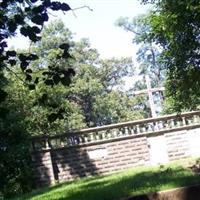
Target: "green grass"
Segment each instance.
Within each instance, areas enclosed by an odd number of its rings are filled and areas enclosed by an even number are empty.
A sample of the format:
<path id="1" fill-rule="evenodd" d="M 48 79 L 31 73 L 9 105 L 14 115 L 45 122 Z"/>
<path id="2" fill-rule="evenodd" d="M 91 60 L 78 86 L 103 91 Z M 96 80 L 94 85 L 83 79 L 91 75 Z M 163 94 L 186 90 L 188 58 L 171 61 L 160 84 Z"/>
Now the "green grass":
<path id="1" fill-rule="evenodd" d="M 68 183 L 59 184 L 51 187 L 41 189 L 14 199 L 16 200 L 69 200 L 118 200 L 124 197 L 152 192 L 179 187 L 193 185 L 200 183 L 200 177 L 196 175 L 191 171 L 183 167 L 179 164 L 172 164 L 161 168 L 159 167 L 141 167 L 108 176 L 100 177 L 86 178 Z"/>

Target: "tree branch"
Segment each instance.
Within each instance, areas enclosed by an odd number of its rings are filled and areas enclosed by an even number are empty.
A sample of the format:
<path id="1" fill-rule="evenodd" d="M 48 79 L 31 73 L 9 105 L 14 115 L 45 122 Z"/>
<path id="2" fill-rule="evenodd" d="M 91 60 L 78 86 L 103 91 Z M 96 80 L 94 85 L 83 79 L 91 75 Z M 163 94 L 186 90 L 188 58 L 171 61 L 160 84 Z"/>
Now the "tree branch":
<path id="1" fill-rule="evenodd" d="M 25 84 L 27 84 L 22 78 L 17 75 L 19 74 L 16 73 L 8 67 L 6 65 L 5 67 L 6 69 L 16 76 L 19 80 Z"/>
<path id="2" fill-rule="evenodd" d="M 94 10 L 89 7 L 89 6 L 83 5 L 85 6 L 78 7 L 70 10 L 72 10 L 72 11 L 80 9 L 86 8 L 91 11 L 92 11 Z"/>
<path id="3" fill-rule="evenodd" d="M 88 6 L 85 5 L 83 6 L 72 9 L 71 10 L 74 16 L 77 18 L 77 17 L 74 11 L 77 10 L 81 9 L 86 8 L 90 11 L 93 11 L 93 9 L 92 9 Z"/>

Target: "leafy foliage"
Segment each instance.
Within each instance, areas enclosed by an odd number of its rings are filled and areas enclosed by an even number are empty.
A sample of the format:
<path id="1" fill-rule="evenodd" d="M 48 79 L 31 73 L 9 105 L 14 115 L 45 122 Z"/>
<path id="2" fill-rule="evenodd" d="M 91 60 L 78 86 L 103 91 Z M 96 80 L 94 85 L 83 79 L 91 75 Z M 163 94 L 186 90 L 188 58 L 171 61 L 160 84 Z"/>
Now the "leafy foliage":
<path id="1" fill-rule="evenodd" d="M 0 86 L 0 164 L 1 176 L 0 191 L 7 197 L 20 193 L 23 193 L 31 189 L 33 182 L 30 163 L 29 148 L 30 136 L 36 134 L 54 134 L 63 132 L 67 129 L 79 128 L 89 126 L 99 125 L 121 121 L 142 116 L 141 110 L 134 112 L 134 100 L 130 98 L 123 92 L 118 90 L 122 82 L 122 78 L 128 74 L 131 70 L 132 64 L 130 59 L 119 59 L 101 60 L 98 56 L 98 52 L 90 47 L 86 39 L 77 44 L 71 41 L 71 33 L 59 22 L 44 29 L 44 24 L 49 18 L 49 12 L 54 11 L 69 11 L 70 8 L 68 4 L 56 1 L 44 0 L 1 0 L 0 5 Z M 24 36 L 29 38 L 33 45 L 29 52 L 23 51 L 7 50 L 7 39 L 16 35 L 18 32 Z M 75 69 L 78 74 L 75 76 Z M 67 87 L 71 84 L 71 88 Z"/>
<path id="2" fill-rule="evenodd" d="M 48 135 L 65 133 L 68 130 L 79 129 L 85 127 L 97 126 L 142 118 L 144 114 L 141 108 L 136 106 L 138 103 L 135 98 L 131 97 L 121 89 L 123 82 L 123 78 L 134 73 L 132 62 L 130 58 L 114 59 L 100 60 L 97 50 L 90 47 L 88 39 L 83 39 L 79 42 L 73 42 L 72 38 L 72 34 L 59 19 L 44 27 L 42 34 L 42 39 L 33 45 L 29 51 L 40 57 L 30 65 L 28 70 L 32 72 L 32 77 L 30 81 L 41 78 L 41 74 L 46 74 L 49 67 L 53 65 L 62 70 L 70 66 L 75 66 L 76 74 L 72 80 L 72 84 L 68 87 L 57 81 L 56 77 L 52 80 L 53 86 L 48 87 L 43 81 L 39 81 L 33 91 L 29 91 L 22 80 L 29 78 L 20 71 L 20 66 L 14 70 L 15 74 L 8 74 L 7 77 L 10 81 L 9 87 L 7 87 L 7 91 L 11 100 L 18 108 L 19 112 L 24 113 L 25 117 L 24 121 L 26 125 L 26 131 L 32 135 L 37 135 L 48 134 Z M 75 59 L 70 59 L 66 60 L 61 58 L 56 64 L 56 57 L 62 52 L 58 47 L 64 44 L 71 44 L 70 53 Z"/>
<path id="3" fill-rule="evenodd" d="M 75 63 L 76 69 L 76 75 L 74 78 L 70 88 L 71 89 L 71 93 L 69 97 L 71 99 L 79 105 L 82 111 L 85 118 L 85 122 L 88 127 L 97 126 L 129 120 L 133 120 L 137 118 L 142 118 L 144 115 L 142 109 L 136 109 L 135 106 L 137 103 L 133 97 L 128 96 L 128 93 L 124 92 L 122 87 L 124 83 L 123 81 L 124 77 L 134 74 L 134 71 L 132 61 L 130 58 L 113 59 L 100 59 L 96 50 L 91 48 L 87 40 L 84 39 L 75 45 L 74 52 L 73 52 L 77 62 Z"/>
<path id="4" fill-rule="evenodd" d="M 163 49 L 163 54 L 164 65 L 167 70 L 168 68 L 167 77 L 167 96 L 169 100 L 168 102 L 171 106 L 170 110 L 179 111 L 187 109 L 192 110 L 197 109 L 200 104 L 200 93 L 199 89 L 200 85 L 199 52 L 199 36 L 200 24 L 199 20 L 200 16 L 199 7 L 199 1 L 181 1 L 177 2 L 168 0 L 163 0 L 161 1 L 155 1 L 156 8 L 154 13 L 150 17 L 151 31 L 149 35 L 155 43 L 159 44 Z"/>
<path id="5" fill-rule="evenodd" d="M 146 89 L 145 77 L 147 74 L 150 78 L 152 87 L 159 87 L 163 84 L 165 76 L 166 71 L 163 64 L 162 52 L 162 48 L 157 44 L 154 41 L 150 36 L 151 30 L 150 17 L 152 13 L 150 12 L 144 15 L 140 15 L 136 17 L 131 20 L 126 17 L 121 17 L 116 21 L 116 25 L 133 34 L 133 43 L 138 46 L 137 57 L 137 61 L 139 64 L 137 71 L 137 75 L 142 78 L 136 81 L 132 89 L 132 92 L 140 90 Z M 150 109 L 148 103 L 148 99 L 147 95 L 143 95 L 142 97 L 138 97 L 138 100 L 141 100 L 141 105 L 145 110 L 148 114 L 149 118 L 151 116 Z M 154 94 L 154 98 L 157 99 L 156 104 L 160 104 L 160 97 L 163 95 L 158 92 Z"/>
<path id="6" fill-rule="evenodd" d="M 22 193 L 31 189 L 33 178 L 30 178 L 31 172 L 29 149 L 29 137 L 30 133 L 27 132 L 26 121 L 26 112 L 22 109 L 24 100 L 21 97 L 21 93 L 15 93 L 17 98 L 23 101 L 19 102 L 12 102 L 9 94 L 6 86 L 12 80 L 8 80 L 12 76 L 7 76 L 6 80 L 5 74 L 15 73 L 12 68 L 18 63 L 25 77 L 23 81 L 29 91 L 35 90 L 36 87 L 41 81 L 47 85 L 52 85 L 54 84 L 49 84 L 55 75 L 58 82 L 62 82 L 63 84 L 68 86 L 71 82 L 71 78 L 74 74 L 74 70 L 69 68 L 65 69 L 58 69 L 54 66 L 50 67 L 46 75 L 40 73 L 40 77 L 35 77 L 32 72 L 33 72 L 29 67 L 30 63 L 37 60 L 38 56 L 32 52 L 32 54 L 28 53 L 18 52 L 14 50 L 7 50 L 7 39 L 16 35 L 18 31 L 22 35 L 29 38 L 33 42 L 38 42 L 41 38 L 41 32 L 44 24 L 49 18 L 48 16 L 50 11 L 67 11 L 71 9 L 68 4 L 55 1 L 46 0 L 42 1 L 38 0 L 2 0 L 0 3 L 0 87 L 1 85 L 0 94 L 0 172 L 1 170 L 0 179 L 0 192 L 6 196 L 10 196 L 18 193 Z M 69 48 L 66 44 L 59 47 L 61 51 L 60 57 L 56 59 L 68 59 L 70 56 L 68 52 Z M 26 100 L 27 105 L 31 105 L 31 101 L 29 98 L 30 102 Z M 57 112 L 56 116 L 55 120 L 59 117 Z M 17 88 L 17 83 L 13 85 Z M 30 98 L 31 94 L 26 96 Z"/>
<path id="7" fill-rule="evenodd" d="M 36 0 L 33 1 L 29 0 L 24 1 L 24 0 L 15 1 L 9 0 L 9 1 L 5 0 L 0 3 L 1 12 L 0 15 L 1 20 L 0 25 L 1 30 L 0 39 L 0 56 L 1 68 L 7 67 L 15 65 L 18 60 L 20 62 L 20 66 L 22 70 L 26 75 L 28 82 L 27 84 L 30 90 L 33 90 L 38 81 L 31 82 L 32 76 L 32 72 L 28 68 L 29 64 L 33 61 L 38 59 L 38 55 L 34 54 L 24 53 L 18 53 L 15 51 L 6 51 L 5 49 L 7 46 L 6 40 L 8 37 L 15 36 L 18 30 L 19 30 L 22 35 L 29 38 L 33 42 L 38 42 L 41 38 L 41 34 L 42 28 L 45 22 L 49 19 L 48 15 L 49 11 L 57 11 L 59 10 L 64 11 L 68 11 L 71 9 L 68 4 L 55 1 L 46 0 L 42 1 Z M 54 66 L 50 66 L 49 69 L 44 76 L 48 75 L 45 81 L 44 81 L 46 85 L 53 85 L 54 83 L 52 80 L 56 78 L 57 82 L 61 82 L 65 85 L 69 85 L 71 81 L 70 80 L 70 76 L 75 74 L 73 69 L 58 69 Z M 68 59 L 71 56 L 68 52 L 69 48 L 69 44 L 64 44 L 60 46 L 61 53 L 59 57 L 57 57 L 57 61 L 62 58 Z"/>

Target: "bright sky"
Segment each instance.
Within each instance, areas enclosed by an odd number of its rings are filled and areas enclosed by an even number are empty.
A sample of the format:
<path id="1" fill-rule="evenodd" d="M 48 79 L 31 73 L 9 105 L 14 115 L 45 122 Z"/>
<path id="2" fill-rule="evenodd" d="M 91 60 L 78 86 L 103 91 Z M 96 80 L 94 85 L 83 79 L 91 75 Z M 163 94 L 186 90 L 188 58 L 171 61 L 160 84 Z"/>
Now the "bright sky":
<path id="1" fill-rule="evenodd" d="M 142 13 L 144 13 L 149 9 L 149 5 L 141 5 L 139 0 L 63 0 L 63 2 L 67 2 L 71 8 L 77 8 L 85 5 L 90 7 L 93 11 L 86 8 L 79 9 L 74 11 L 74 13 L 70 11 L 65 14 L 55 13 L 56 17 L 51 16 L 51 20 L 57 18 L 61 18 L 69 29 L 75 34 L 74 39 L 77 40 L 84 37 L 89 39 L 91 43 L 92 47 L 97 48 L 102 58 L 118 57 L 129 56 L 133 57 L 133 61 L 134 60 L 137 49 L 132 43 L 132 34 L 125 31 L 118 27 L 114 25 L 115 22 L 120 16 L 132 18 Z M 14 46 L 20 48 L 28 47 L 28 41 L 24 38 L 15 38 L 9 42 L 9 46 Z"/>

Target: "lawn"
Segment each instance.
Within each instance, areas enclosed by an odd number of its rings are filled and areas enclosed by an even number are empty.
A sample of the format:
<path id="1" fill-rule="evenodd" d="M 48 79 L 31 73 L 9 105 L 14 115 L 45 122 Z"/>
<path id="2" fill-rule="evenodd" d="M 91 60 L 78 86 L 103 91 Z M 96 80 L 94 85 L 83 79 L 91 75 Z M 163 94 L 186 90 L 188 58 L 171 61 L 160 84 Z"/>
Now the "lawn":
<path id="1" fill-rule="evenodd" d="M 179 163 L 175 163 L 168 165 L 164 166 L 150 167 L 139 167 L 115 174 L 108 176 L 100 177 L 86 178 L 68 183 L 59 184 L 51 187 L 41 189 L 20 197 L 13 199 L 14 200 L 67 200 L 118 200 L 124 197 L 140 194 L 152 192 L 173 188 L 198 184 L 200 184 L 200 177 L 192 172 L 190 169 L 185 168 Z"/>

